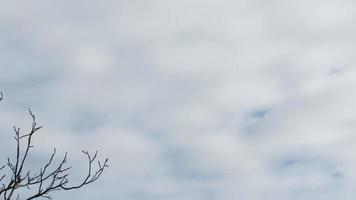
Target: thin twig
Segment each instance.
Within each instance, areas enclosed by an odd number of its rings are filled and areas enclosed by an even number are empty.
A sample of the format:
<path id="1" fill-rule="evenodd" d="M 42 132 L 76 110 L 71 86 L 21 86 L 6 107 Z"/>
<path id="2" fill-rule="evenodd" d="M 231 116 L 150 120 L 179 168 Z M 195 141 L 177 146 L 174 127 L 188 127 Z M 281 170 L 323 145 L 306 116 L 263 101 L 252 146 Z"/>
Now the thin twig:
<path id="1" fill-rule="evenodd" d="M 32 142 L 33 136 L 43 127 L 37 125 L 36 117 L 29 108 L 29 113 L 32 120 L 32 125 L 29 133 L 22 134 L 19 128 L 14 127 L 14 131 L 15 135 L 14 138 L 16 142 L 16 159 L 13 163 L 9 157 L 6 164 L 0 167 L 0 172 L 7 167 L 11 173 L 9 176 L 5 175 L 0 176 L 0 195 L 4 198 L 1 200 L 11 200 L 16 192 L 16 199 L 20 200 L 20 195 L 17 190 L 20 188 L 27 188 L 35 193 L 22 199 L 29 200 L 41 197 L 51 199 L 50 193 L 59 190 L 72 190 L 77 189 L 94 182 L 101 176 L 103 172 L 108 166 L 108 159 L 106 159 L 102 165 L 100 161 L 97 161 L 98 165 L 97 170 L 93 172 L 93 164 L 97 159 L 98 152 L 96 152 L 92 155 L 86 150 L 82 152 L 86 155 L 88 162 L 88 169 L 86 178 L 78 185 L 66 186 L 70 182 L 68 173 L 71 168 L 70 166 L 66 166 L 67 162 L 67 152 L 56 167 L 53 166 L 53 162 L 56 156 L 56 149 L 55 147 L 49 159 L 39 171 L 38 173 L 32 175 L 31 170 L 25 171 L 24 168 L 29 155 L 30 151 L 33 146 Z M 5 180 L 5 176 L 9 179 L 6 184 L 1 182 Z M 0 91 L 0 101 L 2 100 L 3 96 Z M 32 189 L 36 187 L 36 191 Z M 21 144 L 23 140 L 24 145 Z"/>

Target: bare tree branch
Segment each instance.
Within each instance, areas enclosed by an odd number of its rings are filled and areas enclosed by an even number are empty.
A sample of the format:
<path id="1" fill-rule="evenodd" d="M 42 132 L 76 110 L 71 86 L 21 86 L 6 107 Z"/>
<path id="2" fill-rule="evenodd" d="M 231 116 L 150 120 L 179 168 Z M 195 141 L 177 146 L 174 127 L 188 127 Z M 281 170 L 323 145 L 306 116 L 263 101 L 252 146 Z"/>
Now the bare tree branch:
<path id="1" fill-rule="evenodd" d="M 69 175 L 70 166 L 66 166 L 67 162 L 67 153 L 63 156 L 58 165 L 54 165 L 53 162 L 56 156 L 56 149 L 55 147 L 49 159 L 37 173 L 32 173 L 31 170 L 25 170 L 25 166 L 29 156 L 31 148 L 33 148 L 32 139 L 42 127 L 37 125 L 36 117 L 30 109 L 28 111 L 32 120 L 31 130 L 26 134 L 21 133 L 20 128 L 14 127 L 14 138 L 16 142 L 16 152 L 15 161 L 12 161 L 8 156 L 6 165 L 0 165 L 0 172 L 4 172 L 6 168 L 9 172 L 8 174 L 0 175 L 0 197 L 3 200 L 19 199 L 29 200 L 42 197 L 40 198 L 52 199 L 51 192 L 61 190 L 68 191 L 77 189 L 94 182 L 99 179 L 103 172 L 108 166 L 108 158 L 103 163 L 97 160 L 98 151 L 91 155 L 86 149 L 83 153 L 87 157 L 88 169 L 85 179 L 77 185 L 69 185 L 70 180 Z M 22 197 L 19 190 L 26 187 L 31 193 L 26 197 Z M 96 170 L 92 169 L 95 162 L 97 162 Z M 0 102 L 3 98 L 3 94 L 0 91 Z"/>

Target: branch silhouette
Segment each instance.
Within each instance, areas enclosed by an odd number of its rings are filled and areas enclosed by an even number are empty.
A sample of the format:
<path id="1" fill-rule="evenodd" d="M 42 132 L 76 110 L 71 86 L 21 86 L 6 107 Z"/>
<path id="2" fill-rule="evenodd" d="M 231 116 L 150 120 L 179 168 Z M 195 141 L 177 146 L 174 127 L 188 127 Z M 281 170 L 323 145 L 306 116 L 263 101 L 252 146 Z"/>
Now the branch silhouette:
<path id="1" fill-rule="evenodd" d="M 55 147 L 52 153 L 48 160 L 41 168 L 34 172 L 31 170 L 25 170 L 24 166 L 28 160 L 30 150 L 34 147 L 32 143 L 34 137 L 42 127 L 37 124 L 36 117 L 30 109 L 28 109 L 32 122 L 31 128 L 28 133 L 22 133 L 19 128 L 13 126 L 14 134 L 14 138 L 16 142 L 16 155 L 14 161 L 7 157 L 7 161 L 4 165 L 0 165 L 0 197 L 3 200 L 21 199 L 28 200 L 40 198 L 52 199 L 51 192 L 61 190 L 66 191 L 78 189 L 94 182 L 100 178 L 103 172 L 108 166 L 108 159 L 106 158 L 103 163 L 97 160 L 98 151 L 92 154 L 85 150 L 82 151 L 87 158 L 88 166 L 87 173 L 83 181 L 76 185 L 70 185 L 69 171 L 72 167 L 67 165 L 67 153 L 59 160 L 59 164 L 54 164 L 54 162 L 57 152 Z M 0 101 L 3 101 L 3 93 L 0 91 Z M 26 193 L 21 189 L 27 189 Z M 95 168 L 94 165 L 98 165 Z"/>

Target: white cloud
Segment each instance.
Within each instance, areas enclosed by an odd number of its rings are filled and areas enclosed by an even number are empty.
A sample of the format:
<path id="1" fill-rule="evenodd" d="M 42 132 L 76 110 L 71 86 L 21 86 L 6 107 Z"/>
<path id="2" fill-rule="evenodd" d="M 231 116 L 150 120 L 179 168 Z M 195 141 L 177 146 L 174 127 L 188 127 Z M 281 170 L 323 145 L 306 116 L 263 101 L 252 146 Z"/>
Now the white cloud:
<path id="1" fill-rule="evenodd" d="M 127 1 L 76 1 L 16 3 L 4 1 L 0 11 L 0 40 L 4 45 L 0 50 L 0 85 L 6 92 L 6 100 L 1 105 L 1 129 L 5 133 L 10 124 L 27 125 L 25 107 L 31 106 L 45 126 L 43 138 L 47 143 L 38 146 L 44 152 L 56 144 L 63 151 L 69 151 L 77 159 L 81 148 L 99 149 L 103 156 L 110 156 L 111 166 L 95 191 L 107 195 L 107 199 L 233 199 L 237 197 L 248 200 L 261 199 L 353 199 L 356 178 L 355 167 L 355 96 L 353 92 L 355 81 L 354 9 L 351 1 L 322 1 L 318 0 L 293 2 L 281 1 L 215 1 Z M 77 199 L 91 199 L 95 194 L 89 189 L 72 195 Z M 2 152 L 11 147 L 6 142 L 0 142 Z M 295 163 L 286 167 L 282 164 L 289 161 Z M 6 134 L 2 134 L 0 141 L 6 141 Z"/>

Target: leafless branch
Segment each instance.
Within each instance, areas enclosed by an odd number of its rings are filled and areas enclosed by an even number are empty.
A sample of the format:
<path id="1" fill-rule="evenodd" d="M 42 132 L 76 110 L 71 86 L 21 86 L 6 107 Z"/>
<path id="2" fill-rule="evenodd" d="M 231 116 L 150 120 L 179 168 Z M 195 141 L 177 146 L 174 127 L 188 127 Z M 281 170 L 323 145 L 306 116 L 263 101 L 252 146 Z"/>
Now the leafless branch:
<path id="1" fill-rule="evenodd" d="M 36 117 L 29 108 L 29 113 L 32 120 L 31 130 L 27 133 L 21 133 L 20 128 L 14 127 L 14 138 L 16 142 L 16 154 L 15 161 L 13 161 L 9 158 L 7 158 L 7 164 L 0 166 L 0 172 L 4 172 L 5 169 L 8 169 L 9 173 L 4 175 L 0 175 L 0 197 L 3 200 L 19 199 L 29 200 L 37 198 L 42 198 L 51 199 L 51 192 L 61 190 L 67 191 L 77 189 L 94 182 L 101 176 L 103 172 L 108 166 L 108 158 L 102 163 L 97 160 L 98 151 L 91 155 L 86 149 L 83 153 L 87 157 L 88 163 L 88 170 L 85 179 L 77 185 L 70 185 L 69 172 L 71 168 L 70 166 L 66 166 L 67 162 L 67 153 L 63 156 L 58 165 L 53 165 L 56 154 L 56 149 L 55 147 L 49 159 L 37 173 L 34 173 L 30 170 L 25 170 L 25 167 L 31 148 L 33 148 L 32 139 L 42 127 L 37 125 Z M 26 188 L 33 193 L 26 197 L 20 196 L 19 189 L 23 188 Z M 96 170 L 92 169 L 95 162 L 97 162 Z M 3 95 L 0 91 L 0 101 L 3 99 Z"/>

